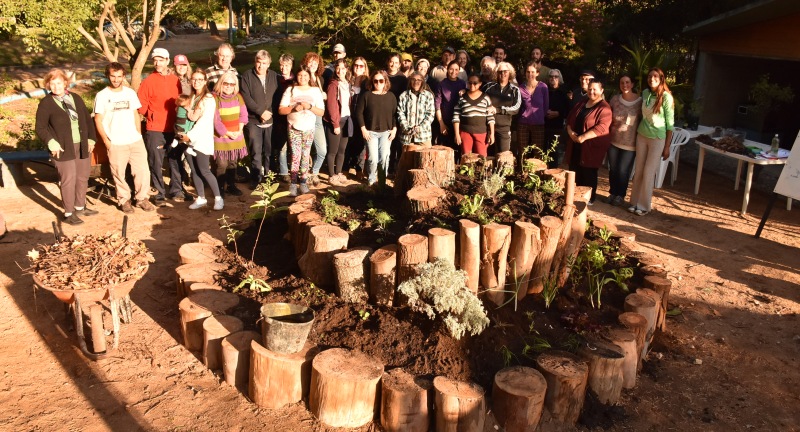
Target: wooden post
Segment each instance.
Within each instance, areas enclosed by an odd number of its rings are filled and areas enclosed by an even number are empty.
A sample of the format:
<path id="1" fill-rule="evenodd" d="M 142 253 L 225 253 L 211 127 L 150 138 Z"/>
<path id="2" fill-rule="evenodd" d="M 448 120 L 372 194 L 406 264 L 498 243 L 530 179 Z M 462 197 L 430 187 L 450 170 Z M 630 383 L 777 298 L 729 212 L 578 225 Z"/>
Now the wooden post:
<path id="1" fill-rule="evenodd" d="M 454 153 L 453 149 L 443 146 L 436 145 L 429 148 L 422 148 L 414 153 L 414 168 L 423 169 L 429 173 L 429 179 L 437 186 L 444 187 L 450 184 L 455 174 L 455 166 Z"/>
<path id="2" fill-rule="evenodd" d="M 496 419 L 500 426 L 507 432 L 532 432 L 536 430 L 542 414 L 547 386 L 544 376 L 537 370 L 529 367 L 519 366 L 514 366 L 500 370 L 495 376 L 492 394 L 493 404 L 492 408 Z"/>
<path id="3" fill-rule="evenodd" d="M 344 252 L 336 253 L 333 257 L 333 261 L 336 278 L 337 293 L 344 301 L 352 303 L 366 303 L 369 297 L 367 282 L 365 275 L 369 275 L 368 256 L 372 253 L 372 249 L 368 247 L 357 247 Z"/>
<path id="4" fill-rule="evenodd" d="M 380 418 L 383 429 L 388 432 L 428 432 L 430 424 L 430 413 L 432 409 L 432 399 L 429 394 L 433 384 L 430 380 L 422 378 L 416 378 L 399 367 L 383 374 L 381 382 L 381 401 Z"/>
<path id="5" fill-rule="evenodd" d="M 349 237 L 348 233 L 341 228 L 326 224 L 312 227 L 309 231 L 308 241 L 305 253 L 299 260 L 298 264 L 304 277 L 308 279 L 317 286 L 324 287 L 329 287 L 333 285 L 334 278 L 333 259 L 333 255 L 342 250 L 346 250 Z"/>
<path id="6" fill-rule="evenodd" d="M 645 335 L 645 339 L 640 356 L 641 360 L 645 358 L 649 347 L 649 341 L 655 327 L 658 311 L 658 306 L 655 300 L 645 295 L 636 293 L 627 295 L 625 300 L 624 309 L 627 312 L 633 312 L 641 315 L 647 320 L 647 325 Z"/>
<path id="7" fill-rule="evenodd" d="M 541 372 L 547 383 L 547 388 L 545 398 L 545 406 L 553 418 L 560 422 L 570 425 L 574 425 L 578 419 L 584 403 L 588 376 L 588 364 L 570 353 L 554 350 L 539 355 L 536 360 L 536 368 Z"/>
<path id="8" fill-rule="evenodd" d="M 433 381 L 436 411 L 435 416 L 435 431 L 440 432 L 482 432 L 484 428 L 486 408 L 483 388 L 475 383 L 457 381 L 439 375 Z"/>
<path id="9" fill-rule="evenodd" d="M 511 151 L 507 151 L 503 152 L 496 153 L 496 172 L 512 173 L 514 172 L 515 162 L 515 157 Z"/>
<path id="10" fill-rule="evenodd" d="M 217 282 L 218 274 L 228 268 L 227 264 L 217 263 L 199 263 L 195 264 L 185 264 L 177 267 L 175 271 L 176 275 L 176 289 L 178 301 L 182 300 L 187 294 L 189 287 L 195 283 L 204 283 L 213 284 Z"/>
<path id="11" fill-rule="evenodd" d="M 467 153 L 469 154 L 464 154 L 461 156 L 460 165 L 469 165 L 478 163 L 482 158 L 482 156 L 476 153 Z"/>
<path id="12" fill-rule="evenodd" d="M 580 198 L 574 201 L 575 211 L 571 222 L 568 239 L 565 246 L 564 252 L 561 256 L 560 264 L 558 268 L 558 286 L 563 287 L 566 283 L 569 275 L 568 260 L 578 254 L 585 235 L 586 223 L 588 216 L 588 209 L 587 202 Z"/>
<path id="13" fill-rule="evenodd" d="M 412 214 L 417 215 L 435 209 L 447 193 L 441 188 L 437 186 L 416 186 L 408 191 L 406 195 L 410 203 Z"/>
<path id="14" fill-rule="evenodd" d="M 311 377 L 311 368 L 312 360 L 319 352 L 319 348 L 308 341 L 300 352 L 289 354 L 278 353 L 268 350 L 254 339 L 251 343 L 251 350 L 249 380 L 249 395 L 251 400 L 260 407 L 275 409 L 301 401 L 309 392 Z"/>
<path id="15" fill-rule="evenodd" d="M 315 195 L 311 194 L 304 194 L 296 198 L 293 204 L 288 207 L 287 218 L 288 228 L 287 232 L 289 235 L 291 241 L 293 235 L 296 233 L 296 227 L 298 223 L 298 218 L 301 213 L 311 210 L 316 200 Z"/>
<path id="16" fill-rule="evenodd" d="M 432 228 L 428 230 L 428 262 L 433 262 L 438 258 L 449 262 L 455 266 L 455 259 L 456 243 L 455 239 L 456 235 L 453 231 L 442 228 Z"/>
<path id="17" fill-rule="evenodd" d="M 480 268 L 480 225 L 467 219 L 459 219 L 460 233 L 460 263 L 459 268 L 467 273 L 467 286 L 473 293 L 477 294 L 479 286 Z"/>
<path id="18" fill-rule="evenodd" d="M 428 261 L 428 241 L 427 237 L 417 234 L 405 234 L 398 239 L 397 246 L 397 283 L 398 285 L 407 280 L 417 276 L 417 267 Z"/>
<path id="19" fill-rule="evenodd" d="M 250 353 L 252 341 L 257 341 L 261 339 L 260 333 L 253 331 L 241 331 L 231 334 L 223 339 L 221 345 L 222 349 L 223 367 L 224 378 L 226 383 L 237 388 L 243 393 L 247 394 L 247 390 L 249 371 Z"/>
<path id="20" fill-rule="evenodd" d="M 531 166 L 534 173 L 539 173 L 547 169 L 547 163 L 537 158 L 525 158 L 524 164 Z"/>
<path id="21" fill-rule="evenodd" d="M 666 269 L 660 266 L 654 265 L 646 265 L 639 268 L 644 277 L 651 276 L 657 276 L 662 278 L 666 278 L 668 274 Z"/>
<path id="22" fill-rule="evenodd" d="M 208 318 L 216 314 L 225 314 L 239 304 L 239 295 L 221 291 L 205 290 L 184 298 L 179 304 L 179 308 L 181 320 L 181 332 L 184 340 L 184 344 L 187 349 L 191 351 L 201 351 L 203 348 L 203 321 Z"/>
<path id="23" fill-rule="evenodd" d="M 618 318 L 620 323 L 634 334 L 637 353 L 637 370 L 641 370 L 642 366 L 642 354 L 645 349 L 645 344 L 647 335 L 648 325 L 647 319 L 641 314 L 633 312 L 623 312 Z"/>
<path id="24" fill-rule="evenodd" d="M 505 303 L 506 293 L 505 281 L 506 277 L 508 251 L 511 243 L 511 227 L 507 225 L 492 223 L 482 226 L 480 279 L 481 284 L 486 291 L 486 298 L 499 307 Z"/>
<path id="25" fill-rule="evenodd" d="M 381 305 L 392 306 L 395 293 L 396 281 L 397 246 L 393 244 L 381 247 L 370 256 L 370 299 L 373 304 Z"/>
<path id="26" fill-rule="evenodd" d="M 659 306 L 659 312 L 657 320 L 656 327 L 662 331 L 666 330 L 666 313 L 668 309 L 668 301 L 672 283 L 669 279 L 659 276 L 650 275 L 644 277 L 643 287 L 651 289 L 660 295 L 661 299 Z"/>
<path id="27" fill-rule="evenodd" d="M 533 294 L 540 293 L 543 289 L 544 279 L 551 277 L 550 270 L 556 249 L 560 240 L 562 228 L 562 223 L 559 218 L 552 216 L 546 216 L 541 219 L 540 225 L 542 245 L 539 254 L 536 259 L 532 268 L 530 281 L 528 287 L 528 294 Z"/>
<path id="28" fill-rule="evenodd" d="M 541 246 L 540 231 L 538 227 L 532 223 L 520 221 L 516 221 L 512 230 L 511 244 L 509 254 L 509 274 L 513 281 L 512 289 L 517 291 L 517 297 L 520 301 L 527 295 L 530 273 Z"/>
<path id="29" fill-rule="evenodd" d="M 429 187 L 436 186 L 430 180 L 428 174 L 425 170 L 416 168 L 418 169 L 411 169 L 407 171 L 405 181 L 407 186 L 407 190 L 404 193 L 416 187 Z"/>
<path id="30" fill-rule="evenodd" d="M 221 343 L 223 338 L 233 333 L 240 332 L 243 328 L 243 324 L 241 320 L 235 317 L 227 315 L 218 315 L 207 318 L 203 323 L 204 338 L 203 349 L 203 357 L 204 363 L 208 369 L 213 370 L 221 369 L 223 364 Z"/>
<path id="31" fill-rule="evenodd" d="M 655 332 L 658 328 L 660 315 L 661 311 L 662 299 L 661 294 L 651 289 L 647 288 L 640 288 L 636 290 L 636 294 L 643 295 L 652 299 L 655 303 L 655 307 L 653 313 L 653 317 L 652 325 L 649 329 L 647 337 L 647 345 L 651 344 L 654 337 Z"/>
<path id="32" fill-rule="evenodd" d="M 590 201 L 592 188 L 587 186 L 576 186 L 575 190 L 576 200 L 579 197 L 584 201 L 588 203 Z"/>
<path id="33" fill-rule="evenodd" d="M 396 172 L 393 190 L 395 196 L 398 197 L 403 196 L 410 188 L 408 181 L 408 170 L 414 168 L 415 155 L 413 153 L 424 147 L 419 145 L 409 144 L 408 145 L 404 145 L 395 171 Z"/>
<path id="34" fill-rule="evenodd" d="M 191 295 L 199 292 L 205 290 L 224 291 L 222 287 L 218 285 L 214 284 L 203 283 L 197 282 L 199 283 L 194 283 L 189 286 L 187 293 L 187 295 Z"/>
<path id="35" fill-rule="evenodd" d="M 575 183 L 575 171 L 566 171 L 565 182 L 565 200 L 567 205 L 572 205 L 574 202 L 574 196 L 576 184 Z"/>
<path id="36" fill-rule="evenodd" d="M 578 350 L 579 355 L 588 360 L 589 369 L 588 382 L 589 389 L 595 394 L 600 402 L 604 404 L 616 404 L 619 399 L 623 385 L 623 368 L 624 354 L 619 347 L 611 343 L 599 340 L 592 340 Z"/>
<path id="37" fill-rule="evenodd" d="M 217 230 L 213 234 L 205 231 L 198 233 L 198 242 L 215 246 L 224 246 L 225 237 L 221 230 Z"/>
<path id="38" fill-rule="evenodd" d="M 635 387 L 639 356 L 640 351 L 637 350 L 636 336 L 632 331 L 625 328 L 611 328 L 602 336 L 608 341 L 620 348 L 624 356 L 622 364 L 622 385 L 624 388 L 631 389 Z"/>
<path id="39" fill-rule="evenodd" d="M 323 217 L 310 209 L 299 214 L 291 236 L 293 245 L 295 250 L 295 256 L 299 259 L 304 254 L 308 244 L 308 237 L 309 225 L 313 222 L 321 222 Z"/>
<path id="40" fill-rule="evenodd" d="M 557 279 L 553 282 L 558 282 L 561 276 L 562 266 L 562 262 L 566 262 L 567 247 L 572 231 L 572 221 L 577 207 L 571 204 L 565 204 L 563 211 L 561 232 L 551 266 L 550 272 L 552 277 Z"/>
<path id="41" fill-rule="evenodd" d="M 181 264 L 208 263 L 216 262 L 215 246 L 204 243 L 185 243 L 179 249 L 179 256 Z"/>
<path id="42" fill-rule="evenodd" d="M 566 170 L 558 168 L 554 168 L 550 169 L 547 169 L 543 171 L 544 176 L 555 180 L 563 189 L 566 185 Z"/>
<path id="43" fill-rule="evenodd" d="M 359 427 L 373 420 L 378 405 L 377 392 L 380 379 L 384 371 L 383 365 L 378 361 L 360 352 L 341 348 L 334 348 L 322 352 L 313 359 L 312 366 L 311 385 L 309 395 L 309 409 L 322 424 L 334 427 Z"/>

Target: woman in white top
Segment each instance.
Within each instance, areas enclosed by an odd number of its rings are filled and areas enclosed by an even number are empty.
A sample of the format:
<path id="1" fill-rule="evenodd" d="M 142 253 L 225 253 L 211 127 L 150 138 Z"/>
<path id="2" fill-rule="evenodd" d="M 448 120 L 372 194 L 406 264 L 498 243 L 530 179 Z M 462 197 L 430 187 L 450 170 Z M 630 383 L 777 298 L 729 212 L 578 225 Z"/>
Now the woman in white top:
<path id="1" fill-rule="evenodd" d="M 324 104 L 322 92 L 319 87 L 309 85 L 311 77 L 309 70 L 304 68 L 296 73 L 295 84 L 286 89 L 279 106 L 279 114 L 287 115 L 289 144 L 291 160 L 290 173 L 291 178 L 290 195 L 297 196 L 299 183 L 300 192 L 304 194 L 309 192 L 307 182 L 311 160 L 310 153 L 313 142 L 317 118 L 324 114 Z"/>
<path id="2" fill-rule="evenodd" d="M 631 78 L 627 75 L 621 75 L 619 82 L 620 94 L 613 96 L 609 103 L 612 109 L 612 124 L 610 129 L 611 139 L 611 146 L 608 151 L 610 194 L 606 202 L 613 205 L 623 205 L 626 194 L 636 154 L 636 131 L 641 118 L 642 98 L 633 91 L 633 84 Z"/>
<path id="3" fill-rule="evenodd" d="M 223 210 L 224 204 L 216 178 L 210 171 L 210 159 L 214 152 L 214 117 L 216 109 L 216 104 L 214 98 L 208 91 L 206 73 L 200 69 L 191 74 L 192 97 L 191 108 L 188 118 L 196 123 L 184 136 L 182 141 L 186 143 L 191 142 L 195 153 L 194 157 L 186 152 L 187 160 L 192 168 L 192 178 L 198 197 L 189 207 L 192 210 L 201 208 L 207 205 L 203 181 L 204 179 L 213 192 L 215 198 L 213 210 Z"/>

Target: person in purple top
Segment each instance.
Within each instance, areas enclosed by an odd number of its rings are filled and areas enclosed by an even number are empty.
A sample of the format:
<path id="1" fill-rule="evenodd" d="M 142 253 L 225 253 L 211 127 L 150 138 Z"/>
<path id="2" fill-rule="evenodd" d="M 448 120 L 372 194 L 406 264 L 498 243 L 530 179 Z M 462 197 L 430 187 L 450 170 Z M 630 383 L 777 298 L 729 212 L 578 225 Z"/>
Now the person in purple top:
<path id="1" fill-rule="evenodd" d="M 459 73 L 461 69 L 457 61 L 453 60 L 448 65 L 446 78 L 441 81 L 435 95 L 435 102 L 436 116 L 440 129 L 439 144 L 448 146 L 458 150 L 455 144 L 453 124 L 452 123 L 455 107 L 460 97 L 460 92 L 466 89 L 466 82 L 458 78 Z"/>
<path id="2" fill-rule="evenodd" d="M 517 140 L 518 150 L 514 152 L 519 155 L 527 147 L 533 145 L 544 151 L 549 147 L 545 140 L 545 117 L 549 107 L 549 91 L 546 83 L 537 80 L 539 72 L 535 63 L 531 62 L 525 67 L 525 80 L 520 86 L 520 94 L 522 105 L 517 121 Z"/>

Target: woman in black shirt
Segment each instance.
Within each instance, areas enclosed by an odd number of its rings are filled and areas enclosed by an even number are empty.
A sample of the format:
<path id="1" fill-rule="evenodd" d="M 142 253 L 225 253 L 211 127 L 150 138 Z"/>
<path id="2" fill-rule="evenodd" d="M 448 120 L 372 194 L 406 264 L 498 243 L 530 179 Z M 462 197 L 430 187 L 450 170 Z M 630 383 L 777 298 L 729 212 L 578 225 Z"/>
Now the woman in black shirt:
<path id="1" fill-rule="evenodd" d="M 396 124 L 397 100 L 394 94 L 390 92 L 391 85 L 389 81 L 388 74 L 384 71 L 378 71 L 373 74 L 369 83 L 369 91 L 361 95 L 357 103 L 355 116 L 357 122 L 360 126 L 362 136 L 367 143 L 368 153 L 367 165 L 368 169 L 368 184 L 372 185 L 376 182 L 379 165 L 384 174 L 388 174 L 389 158 L 392 140 L 395 138 L 397 130 Z"/>

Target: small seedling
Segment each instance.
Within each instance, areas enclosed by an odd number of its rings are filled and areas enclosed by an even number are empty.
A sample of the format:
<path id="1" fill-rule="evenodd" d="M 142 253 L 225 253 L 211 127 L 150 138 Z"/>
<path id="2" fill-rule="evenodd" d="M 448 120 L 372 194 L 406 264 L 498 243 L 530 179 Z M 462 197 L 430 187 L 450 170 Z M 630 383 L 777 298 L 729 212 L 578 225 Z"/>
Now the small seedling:
<path id="1" fill-rule="evenodd" d="M 613 231 L 609 230 L 604 226 L 599 230 L 598 236 L 606 243 L 608 243 L 611 238 L 613 234 Z"/>
<path id="2" fill-rule="evenodd" d="M 352 232 L 359 228 L 361 223 L 358 219 L 352 219 L 347 222 L 348 230 Z"/>
<path id="3" fill-rule="evenodd" d="M 370 316 L 370 312 L 367 311 L 363 309 L 362 309 L 358 311 L 358 314 L 361 320 L 364 321 L 368 320 Z"/>
<path id="4" fill-rule="evenodd" d="M 493 201 L 497 198 L 500 198 L 502 195 L 501 191 L 504 185 L 504 178 L 501 174 L 495 173 L 483 179 L 480 189 L 482 195 Z"/>
<path id="5" fill-rule="evenodd" d="M 557 181 L 553 179 L 549 179 L 541 183 L 541 189 L 544 193 L 552 195 L 557 193 L 561 191 L 562 189 L 561 185 Z"/>
<path id="6" fill-rule="evenodd" d="M 323 198 L 320 202 L 323 212 L 323 220 L 327 223 L 331 223 L 337 220 L 346 218 L 349 213 L 348 209 L 338 204 L 339 192 L 335 190 L 328 190 L 328 195 Z"/>
<path id="7" fill-rule="evenodd" d="M 235 293 L 246 287 L 251 291 L 262 293 L 271 291 L 271 287 L 263 279 L 257 278 L 251 274 L 248 274 L 246 278 L 239 283 L 233 290 L 234 294 Z"/>
<path id="8" fill-rule="evenodd" d="M 515 182 L 512 180 L 510 180 L 506 182 L 505 187 L 506 191 L 511 194 L 514 194 L 515 192 Z"/>
<path id="9" fill-rule="evenodd" d="M 459 170 L 459 174 L 469 176 L 467 177 L 473 178 L 475 175 L 475 165 L 473 164 L 464 164 L 460 166 Z"/>
<path id="10" fill-rule="evenodd" d="M 379 227 L 380 230 L 385 231 L 392 222 L 394 222 L 394 217 L 386 211 L 378 209 L 373 207 L 368 210 L 367 214 L 372 217 L 372 222 Z"/>
<path id="11" fill-rule="evenodd" d="M 541 294 L 544 301 L 545 301 L 545 305 L 548 309 L 558 294 L 559 289 L 556 278 L 546 277 L 543 280 L 543 289 Z"/>
<path id="12" fill-rule="evenodd" d="M 236 255 L 238 255 L 238 246 L 236 242 L 236 239 L 243 234 L 243 231 L 236 229 L 233 223 L 229 221 L 228 216 L 224 215 L 217 220 L 220 222 L 220 228 L 227 231 L 227 243 L 233 243 Z"/>
<path id="13" fill-rule="evenodd" d="M 504 367 L 508 367 L 512 364 L 512 360 L 516 360 L 518 363 L 518 360 L 516 356 L 507 346 L 503 345 L 500 349 L 500 354 L 503 360 Z"/>
<path id="14" fill-rule="evenodd" d="M 481 194 L 476 194 L 471 197 L 466 195 L 462 200 L 460 204 L 460 216 L 470 216 L 474 215 L 480 211 L 483 204 L 484 198 Z"/>
<path id="15" fill-rule="evenodd" d="M 628 293 L 629 289 L 626 283 L 632 277 L 634 273 L 633 269 L 629 267 L 625 267 L 623 268 L 611 270 L 611 272 L 614 281 L 620 289 Z"/>

